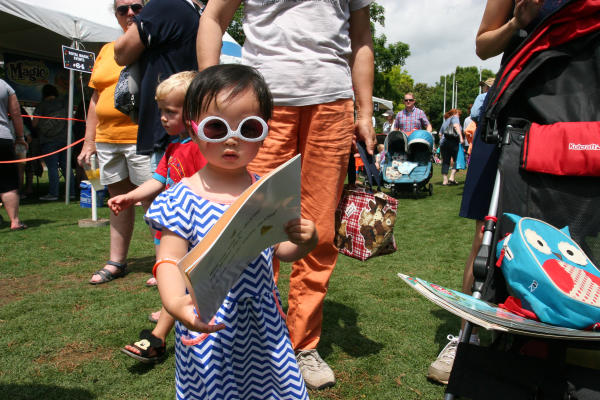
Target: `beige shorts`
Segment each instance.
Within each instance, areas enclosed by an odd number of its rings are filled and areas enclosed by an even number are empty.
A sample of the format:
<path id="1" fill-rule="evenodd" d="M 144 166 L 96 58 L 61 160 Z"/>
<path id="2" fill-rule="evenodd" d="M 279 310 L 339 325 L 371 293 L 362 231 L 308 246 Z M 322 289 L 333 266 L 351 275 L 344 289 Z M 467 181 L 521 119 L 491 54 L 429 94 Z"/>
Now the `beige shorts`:
<path id="1" fill-rule="evenodd" d="M 136 144 L 100 143 L 96 143 L 97 154 L 100 170 L 100 181 L 102 185 L 108 185 L 117 183 L 127 178 L 137 187 L 152 177 L 150 155 L 140 155 L 136 154 Z"/>

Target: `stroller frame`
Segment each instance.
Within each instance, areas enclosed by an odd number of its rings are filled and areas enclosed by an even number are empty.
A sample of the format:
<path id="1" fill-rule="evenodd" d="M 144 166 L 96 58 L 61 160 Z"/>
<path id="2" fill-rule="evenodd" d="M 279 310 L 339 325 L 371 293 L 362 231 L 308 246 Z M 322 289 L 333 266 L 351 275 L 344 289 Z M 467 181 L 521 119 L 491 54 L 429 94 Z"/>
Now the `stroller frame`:
<path id="1" fill-rule="evenodd" d="M 549 67 L 560 65 L 568 83 L 573 70 L 568 62 L 572 59 L 579 63 L 575 68 L 589 67 L 593 71 L 598 62 L 597 52 L 600 27 L 600 3 L 594 0 L 571 0 L 562 5 L 560 9 L 545 19 L 514 52 L 498 74 L 496 81 L 488 95 L 489 99 L 482 126 L 482 138 L 489 143 L 497 143 L 503 153 L 515 138 L 510 132 L 521 128 L 516 120 L 510 120 L 507 116 L 518 115 L 532 121 L 538 119 L 545 124 L 569 121 L 598 121 L 598 91 L 595 84 L 579 85 L 581 91 L 576 101 L 586 97 L 582 102 L 586 107 L 580 107 L 575 119 L 568 111 L 549 117 L 540 108 L 549 104 L 543 98 L 524 96 L 520 87 L 532 72 L 536 72 L 536 81 L 542 80 Z M 501 166 L 512 173 L 519 168 L 508 167 L 509 163 L 514 161 L 514 155 L 508 154 L 503 167 L 501 157 L 495 180 L 487 217 L 485 218 L 483 240 L 474 260 L 473 271 L 473 297 L 480 298 L 487 294 L 488 285 L 496 272 L 493 266 L 495 257 L 495 240 L 499 235 L 498 212 L 507 205 L 502 205 L 502 186 L 511 184 L 510 177 L 501 175 Z M 544 340 L 550 350 L 548 364 L 559 369 L 550 381 L 546 381 L 537 388 L 546 389 L 543 385 L 558 387 L 556 378 L 564 378 L 561 374 L 567 371 L 564 356 L 567 346 L 581 347 L 581 341 L 570 341 L 564 338 Z M 454 366 L 467 360 L 462 354 L 477 354 L 468 343 L 474 325 L 467 322 L 460 337 Z M 453 367 L 444 400 L 453 400 L 460 389 L 460 381 L 465 377 Z M 591 46 L 596 51 L 591 58 L 592 67 L 582 64 L 579 55 Z M 482 398 L 498 398 L 488 384 Z M 524 362 L 522 358 L 518 360 L 509 353 L 501 353 L 508 360 L 506 366 L 513 362 Z M 589 195 L 592 202 L 597 201 L 599 191 L 590 189 Z M 519 340 L 528 336 L 511 334 L 503 336 Z M 568 94 L 558 92 L 556 98 L 564 101 Z M 529 185 L 531 181 L 523 178 L 519 185 Z M 564 180 L 557 181 L 563 191 L 566 186 Z M 600 384 L 592 389 L 600 393 Z M 561 82 L 563 87 L 574 87 Z M 551 391 L 540 395 L 556 394 Z M 560 63 L 570 57 L 566 64 Z M 552 218 L 556 218 L 556 211 Z"/>

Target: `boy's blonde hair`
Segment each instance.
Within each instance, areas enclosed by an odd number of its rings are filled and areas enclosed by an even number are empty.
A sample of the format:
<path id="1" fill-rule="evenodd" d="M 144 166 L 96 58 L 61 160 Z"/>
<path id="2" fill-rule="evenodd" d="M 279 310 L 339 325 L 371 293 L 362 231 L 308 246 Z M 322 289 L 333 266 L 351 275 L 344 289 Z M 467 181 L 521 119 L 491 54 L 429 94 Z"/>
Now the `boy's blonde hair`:
<path id="1" fill-rule="evenodd" d="M 170 76 L 159 84 L 156 89 L 155 100 L 159 101 L 164 99 L 174 90 L 180 90 L 185 95 L 190 84 L 193 79 L 197 73 L 197 71 L 184 71 L 182 72 L 176 73 Z"/>

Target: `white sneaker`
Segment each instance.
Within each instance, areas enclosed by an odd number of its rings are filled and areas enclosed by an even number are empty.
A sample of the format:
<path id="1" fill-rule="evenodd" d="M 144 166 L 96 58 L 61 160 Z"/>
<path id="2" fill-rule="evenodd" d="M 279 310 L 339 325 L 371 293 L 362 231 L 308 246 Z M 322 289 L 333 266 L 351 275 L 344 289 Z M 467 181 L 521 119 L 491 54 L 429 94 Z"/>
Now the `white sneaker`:
<path id="1" fill-rule="evenodd" d="M 435 361 L 430 364 L 427 377 L 440 383 L 447 384 L 449 379 L 456 353 L 457 346 L 460 338 L 452 335 L 448 335 L 447 338 L 449 342 L 442 350 Z M 472 334 L 469 340 L 469 344 L 480 345 L 480 340 L 477 334 Z"/>
<path id="2" fill-rule="evenodd" d="M 302 350 L 296 353 L 296 359 L 301 373 L 305 382 L 306 386 L 310 389 L 318 390 L 333 386 L 336 383 L 335 376 L 332 370 L 325 361 L 321 358 L 316 349 L 311 349 L 307 350 Z"/>
<path id="3" fill-rule="evenodd" d="M 448 335 L 447 338 L 449 341 L 439 354 L 436 360 L 432 362 L 428 369 L 428 373 L 427 377 L 430 379 L 443 384 L 447 384 L 453 364 L 456 353 L 457 346 L 459 342 L 459 338 L 452 335 Z"/>

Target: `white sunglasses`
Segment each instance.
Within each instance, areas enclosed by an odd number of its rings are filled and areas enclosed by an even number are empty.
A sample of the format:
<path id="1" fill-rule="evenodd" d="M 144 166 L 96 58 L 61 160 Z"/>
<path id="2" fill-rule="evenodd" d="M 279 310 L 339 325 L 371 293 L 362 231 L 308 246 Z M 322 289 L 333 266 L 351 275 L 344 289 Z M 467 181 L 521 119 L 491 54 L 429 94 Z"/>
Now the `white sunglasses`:
<path id="1" fill-rule="evenodd" d="M 263 140 L 267 137 L 268 131 L 267 123 L 261 118 L 257 116 L 251 116 L 247 117 L 240 122 L 237 130 L 233 131 L 225 120 L 216 116 L 208 116 L 198 124 L 194 121 L 190 121 L 191 126 L 200 139 L 204 141 L 216 143 L 225 141 L 232 136 L 248 142 L 258 142 Z"/>

